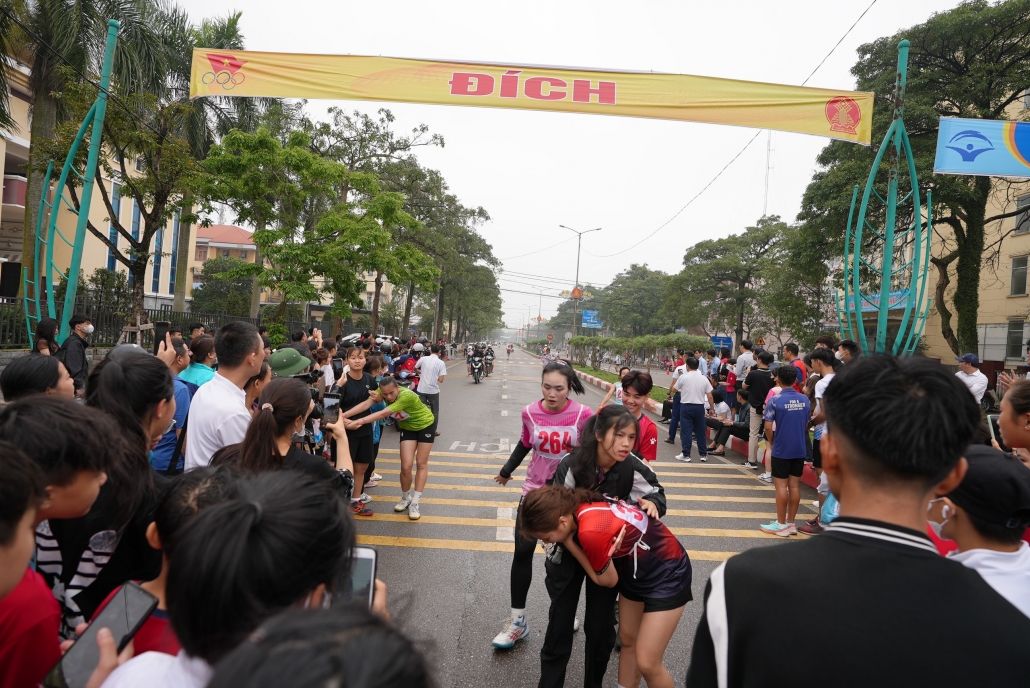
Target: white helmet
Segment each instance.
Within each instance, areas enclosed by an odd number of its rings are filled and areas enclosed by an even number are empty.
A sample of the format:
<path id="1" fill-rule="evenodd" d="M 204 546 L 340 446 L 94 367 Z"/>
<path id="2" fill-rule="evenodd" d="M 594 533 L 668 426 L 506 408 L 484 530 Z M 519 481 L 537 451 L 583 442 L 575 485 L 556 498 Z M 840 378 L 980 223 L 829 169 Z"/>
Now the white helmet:
<path id="1" fill-rule="evenodd" d="M 414 352 L 423 352 L 424 350 L 424 345 L 421 343 L 416 343 L 411 347 L 411 351 Z"/>
<path id="2" fill-rule="evenodd" d="M 375 343 L 378 345 L 382 344 L 383 343 L 383 339 L 382 337 L 378 337 L 375 339 Z"/>

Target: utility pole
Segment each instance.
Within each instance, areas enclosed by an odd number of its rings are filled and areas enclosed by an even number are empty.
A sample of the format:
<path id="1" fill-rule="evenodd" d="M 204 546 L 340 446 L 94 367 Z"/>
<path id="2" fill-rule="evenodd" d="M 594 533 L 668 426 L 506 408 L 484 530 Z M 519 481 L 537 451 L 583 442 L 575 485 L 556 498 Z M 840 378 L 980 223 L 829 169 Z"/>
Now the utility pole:
<path id="1" fill-rule="evenodd" d="M 767 130 L 767 151 L 764 188 L 763 218 L 767 217 L 770 175 L 771 167 L 771 154 L 772 150 L 771 145 L 772 130 Z"/>
<path id="2" fill-rule="evenodd" d="M 579 284 L 579 272 L 581 244 L 582 235 L 591 232 L 600 231 L 602 228 L 581 231 L 562 225 L 558 225 L 562 228 L 568 229 L 578 235 L 577 244 L 577 257 L 575 285 L 573 290 L 574 312 L 572 326 L 572 331 L 574 338 L 577 334 L 578 306 L 581 295 Z"/>
<path id="3" fill-rule="evenodd" d="M 540 324 L 542 320 L 542 291 L 537 290 L 539 291 L 538 307 L 537 328 L 537 337 L 539 340 L 540 334 Z"/>

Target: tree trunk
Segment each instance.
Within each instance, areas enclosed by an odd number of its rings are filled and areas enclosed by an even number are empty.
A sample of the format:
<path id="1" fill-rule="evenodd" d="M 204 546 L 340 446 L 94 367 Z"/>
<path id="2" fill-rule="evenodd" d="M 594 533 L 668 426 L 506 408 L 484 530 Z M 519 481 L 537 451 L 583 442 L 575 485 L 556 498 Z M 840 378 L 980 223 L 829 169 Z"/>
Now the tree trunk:
<path id="1" fill-rule="evenodd" d="M 37 152 L 31 149 L 31 141 L 40 142 L 54 137 L 57 121 L 57 101 L 48 93 L 35 93 L 33 99 L 30 132 L 30 164 L 27 171 L 27 182 L 23 234 L 22 265 L 29 275 L 34 277 L 36 268 L 34 262 L 34 251 L 36 236 L 36 226 L 39 207 L 42 196 L 46 191 L 43 187 L 45 171 L 34 169 L 38 163 L 35 159 Z M 24 281 L 19 280 L 19 293 L 24 291 Z M 55 161 L 55 166 L 63 165 L 63 161 Z M 22 293 L 27 298 L 35 294 Z"/>
<path id="2" fill-rule="evenodd" d="M 452 303 L 448 311 L 447 332 L 447 336 L 450 341 L 456 341 L 454 334 L 453 324 L 454 314 L 454 308 Z"/>
<path id="3" fill-rule="evenodd" d="M 952 299 L 957 316 L 957 338 L 959 349 L 962 353 L 978 351 L 978 334 L 977 327 L 979 303 L 979 288 L 984 246 L 984 223 L 987 201 L 990 190 L 990 177 L 975 177 L 975 200 L 965 207 L 966 215 L 965 239 L 958 244 L 958 257 L 956 269 L 956 289 Z"/>
<path id="4" fill-rule="evenodd" d="M 145 281 L 146 269 L 149 262 L 149 254 L 144 254 L 144 256 L 133 260 L 130 270 L 132 277 L 132 314 L 129 322 L 143 324 L 150 322 L 145 309 Z"/>
<path id="5" fill-rule="evenodd" d="M 173 303 L 172 312 L 184 312 L 186 291 L 190 277 L 189 273 L 190 257 L 190 245 L 192 229 L 192 223 L 180 221 L 178 240 L 178 245 L 174 247 L 176 259 L 176 273 L 174 285 Z M 183 200 L 183 207 L 188 209 L 193 207 L 193 196 L 186 196 Z"/>
<path id="6" fill-rule="evenodd" d="M 744 318 L 744 308 L 739 306 L 737 314 L 737 321 L 735 331 L 735 336 L 736 338 L 734 344 L 738 348 L 743 338 Z M 734 354 L 731 351 L 731 356 Z"/>
<path id="7" fill-rule="evenodd" d="M 374 293 L 372 306 L 371 327 L 371 332 L 374 337 L 378 333 L 379 319 L 379 309 L 380 299 L 383 281 L 383 274 L 381 270 L 377 270 L 374 282 Z"/>
<path id="8" fill-rule="evenodd" d="M 404 340 L 410 337 L 409 329 L 410 325 L 410 319 L 413 301 L 414 287 L 413 281 L 408 283 L 407 290 L 401 336 Z"/>
<path id="9" fill-rule="evenodd" d="M 942 258 L 931 258 L 931 261 L 938 271 L 938 278 L 935 293 L 934 304 L 940 314 L 942 335 L 949 346 L 957 356 L 960 352 L 959 344 L 951 324 L 953 315 L 951 311 L 947 308 L 946 291 L 951 282 L 949 272 L 950 265 L 957 256 L 957 252 L 950 256 Z"/>
<path id="10" fill-rule="evenodd" d="M 258 278 L 254 276 L 252 284 L 250 311 L 250 318 L 258 318 L 260 311 L 260 301 L 261 287 Z M 255 243 L 255 263 L 260 266 L 263 266 L 263 259 Z M 264 221 L 259 221 L 256 226 L 256 231 L 260 231 L 264 229 L 265 225 Z"/>
<path id="11" fill-rule="evenodd" d="M 433 334 L 431 339 L 434 343 L 440 339 L 441 327 L 441 322 L 443 318 L 444 294 L 444 288 L 442 283 L 437 294 L 437 299 L 436 308 L 434 316 Z"/>

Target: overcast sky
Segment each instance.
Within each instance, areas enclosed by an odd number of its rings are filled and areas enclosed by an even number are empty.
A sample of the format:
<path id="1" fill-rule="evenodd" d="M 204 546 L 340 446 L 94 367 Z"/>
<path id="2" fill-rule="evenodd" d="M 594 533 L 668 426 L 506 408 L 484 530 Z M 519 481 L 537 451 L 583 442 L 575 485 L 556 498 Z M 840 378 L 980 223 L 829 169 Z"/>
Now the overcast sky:
<path id="1" fill-rule="evenodd" d="M 626 250 L 676 215 L 755 134 L 756 130 L 714 125 L 590 115 L 390 103 L 309 101 L 308 110 L 318 118 L 332 105 L 373 113 L 384 105 L 394 112 L 401 132 L 423 122 L 447 141 L 444 149 L 420 149 L 421 163 L 440 170 L 463 204 L 484 207 L 493 219 L 481 229 L 508 271 L 547 277 L 548 281 L 505 274 L 501 279 L 506 323 L 516 327 L 537 311 L 536 285 L 552 296 L 574 284 L 576 257 L 575 236 L 559 224 L 579 229 L 604 228 L 584 238 L 579 281 L 602 285 L 634 262 L 672 273 L 680 270 L 685 249 L 698 241 L 738 233 L 763 215 L 767 134 L 763 133 L 714 185 L 648 241 Z M 743 0 L 731 3 L 690 0 L 638 2 L 515 2 L 298 0 L 178 0 L 195 21 L 239 9 L 248 50 L 373 55 L 668 72 L 800 85 L 868 6 L 872 0 Z M 856 86 L 850 71 L 859 45 L 926 20 L 932 13 L 956 7 L 958 0 L 878 0 L 807 85 L 850 90 Z M 767 213 L 793 220 L 825 139 L 798 134 L 774 132 Z M 560 299 L 544 297 L 543 318 L 553 314 Z M 571 241 L 527 256 L 567 238 Z"/>

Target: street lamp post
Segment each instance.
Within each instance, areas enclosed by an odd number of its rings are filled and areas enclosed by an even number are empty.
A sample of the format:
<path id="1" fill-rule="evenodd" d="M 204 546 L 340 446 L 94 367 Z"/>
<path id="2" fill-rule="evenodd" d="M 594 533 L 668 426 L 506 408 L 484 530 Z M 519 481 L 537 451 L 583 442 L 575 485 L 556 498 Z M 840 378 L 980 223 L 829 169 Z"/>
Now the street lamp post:
<path id="1" fill-rule="evenodd" d="M 542 320 L 542 291 L 537 290 L 539 291 L 538 307 L 537 326 L 537 337 L 539 340 L 540 334 L 540 324 Z"/>
<path id="2" fill-rule="evenodd" d="M 575 285 L 574 290 L 579 288 L 579 276 L 580 254 L 582 234 L 599 231 L 603 228 L 597 228 L 589 230 L 580 231 L 563 225 L 558 226 L 572 231 L 578 235 L 577 244 L 577 257 Z M 577 336 L 577 330 L 578 308 L 579 298 L 574 298 L 574 313 L 572 325 L 572 330 L 573 336 Z"/>

